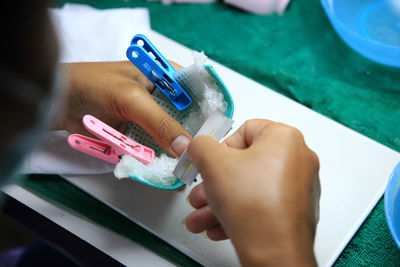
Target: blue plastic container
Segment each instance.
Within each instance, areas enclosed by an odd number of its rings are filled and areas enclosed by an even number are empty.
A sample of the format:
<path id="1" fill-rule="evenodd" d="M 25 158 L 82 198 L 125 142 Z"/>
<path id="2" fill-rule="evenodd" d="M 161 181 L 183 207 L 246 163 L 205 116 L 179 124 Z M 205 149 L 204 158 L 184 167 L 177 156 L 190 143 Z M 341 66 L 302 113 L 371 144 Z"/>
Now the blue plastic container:
<path id="1" fill-rule="evenodd" d="M 387 186 L 385 193 L 384 203 L 385 209 L 386 220 L 392 236 L 400 250 L 400 162 L 395 168 L 392 173 Z"/>
<path id="2" fill-rule="evenodd" d="M 336 31 L 345 42 L 352 48 L 364 56 L 379 63 L 395 67 L 400 67 L 400 4 L 393 4 L 399 0 L 320 0 L 328 17 Z"/>

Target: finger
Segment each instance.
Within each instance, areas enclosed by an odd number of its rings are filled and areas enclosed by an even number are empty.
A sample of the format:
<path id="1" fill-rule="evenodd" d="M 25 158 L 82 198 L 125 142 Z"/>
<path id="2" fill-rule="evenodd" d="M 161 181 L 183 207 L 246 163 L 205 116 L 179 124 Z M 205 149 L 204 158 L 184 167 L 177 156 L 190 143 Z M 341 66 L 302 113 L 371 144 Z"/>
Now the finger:
<path id="1" fill-rule="evenodd" d="M 123 112 L 127 113 L 122 115 L 129 121 L 133 121 L 142 127 L 146 132 L 150 134 L 153 138 L 165 151 L 174 156 L 180 156 L 186 148 L 190 141 L 191 137 L 181 125 L 163 110 L 155 100 L 145 90 L 131 90 L 126 103 L 127 109 Z"/>
<path id="2" fill-rule="evenodd" d="M 177 70 L 179 70 L 183 68 L 181 65 L 173 61 L 169 60 L 168 60 L 171 65 Z"/>
<path id="3" fill-rule="evenodd" d="M 257 119 L 253 120 L 249 120 L 245 122 L 242 126 L 229 137 L 224 142 L 228 147 L 240 149 L 244 149 L 252 145 L 255 139 L 262 133 L 265 128 L 273 123 L 272 121 L 261 119 Z"/>
<path id="4" fill-rule="evenodd" d="M 206 234 L 209 239 L 215 241 L 220 241 L 228 239 L 228 237 L 224 230 L 220 224 L 217 225 L 211 228 L 206 230 Z"/>
<path id="5" fill-rule="evenodd" d="M 190 232 L 195 233 L 200 233 L 215 226 L 219 223 L 215 215 L 209 206 L 205 206 L 193 212 L 185 218 L 185 223 L 186 227 Z"/>
<path id="6" fill-rule="evenodd" d="M 86 129 L 83 125 L 80 119 L 72 119 L 66 118 L 64 122 L 64 126 L 62 126 L 66 129 L 68 129 L 68 132 L 72 134 L 77 134 L 88 135 L 89 132 Z"/>
<path id="7" fill-rule="evenodd" d="M 188 147 L 189 156 L 192 161 L 198 169 L 200 173 L 205 174 L 207 173 L 207 167 L 212 161 L 214 165 L 221 161 L 224 157 L 226 147 L 225 147 L 218 143 L 216 139 L 212 137 L 208 136 L 199 136 L 194 138 Z"/>
<path id="8" fill-rule="evenodd" d="M 119 70 L 114 73 L 119 73 L 125 75 L 125 77 L 129 79 L 129 80 L 133 80 L 137 82 L 138 84 L 143 86 L 151 93 L 155 88 L 155 87 L 154 83 L 149 80 L 138 68 L 129 61 L 123 61 L 121 65 L 121 62 L 115 62 L 118 64 L 114 64 L 112 65 L 116 67 L 114 68 L 120 68 Z"/>
<path id="9" fill-rule="evenodd" d="M 186 185 L 183 186 L 175 190 L 175 192 L 179 193 L 183 193 L 186 189 Z"/>
<path id="10" fill-rule="evenodd" d="M 203 183 L 200 184 L 193 188 L 188 197 L 188 200 L 190 204 L 193 208 L 198 209 L 202 207 L 207 205 L 208 203 L 204 192 Z"/>

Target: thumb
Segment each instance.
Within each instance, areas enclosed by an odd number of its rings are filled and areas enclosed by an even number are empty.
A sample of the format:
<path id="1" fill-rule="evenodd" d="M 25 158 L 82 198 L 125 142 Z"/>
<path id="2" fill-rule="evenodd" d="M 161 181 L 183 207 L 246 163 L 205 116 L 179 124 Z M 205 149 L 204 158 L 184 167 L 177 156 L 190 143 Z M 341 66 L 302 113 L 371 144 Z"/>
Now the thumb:
<path id="1" fill-rule="evenodd" d="M 223 169 L 221 165 L 225 163 L 223 163 L 225 156 L 225 147 L 219 143 L 215 138 L 207 136 L 198 136 L 191 142 L 188 148 L 188 153 L 190 158 L 201 174 L 204 181 L 212 178 L 210 177 L 218 176 L 218 171 Z"/>

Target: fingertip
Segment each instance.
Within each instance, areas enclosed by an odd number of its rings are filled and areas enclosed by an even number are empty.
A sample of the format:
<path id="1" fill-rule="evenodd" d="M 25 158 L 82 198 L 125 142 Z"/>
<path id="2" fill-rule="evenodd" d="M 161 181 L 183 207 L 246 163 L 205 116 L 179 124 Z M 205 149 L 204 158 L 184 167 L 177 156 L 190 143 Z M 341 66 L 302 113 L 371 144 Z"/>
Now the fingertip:
<path id="1" fill-rule="evenodd" d="M 204 144 L 207 144 L 218 143 L 216 139 L 210 136 L 204 135 L 200 135 L 198 136 L 197 136 L 192 140 L 192 144 L 191 145 L 195 147 L 198 146 L 204 146 Z"/>
<path id="2" fill-rule="evenodd" d="M 216 148 L 219 144 L 215 138 L 208 136 L 196 136 L 189 145 L 188 148 L 188 152 L 191 159 L 195 162 L 201 161 L 203 159 L 207 157 L 210 153 L 208 153 L 208 152 L 217 150 L 216 149 Z"/>
<path id="3" fill-rule="evenodd" d="M 186 217 L 185 221 L 185 225 L 188 231 L 192 232 L 193 233 L 200 233 L 204 231 L 217 225 L 218 221 L 215 215 L 212 211 L 209 206 L 206 206 L 201 208 L 194 211 Z"/>
<path id="4" fill-rule="evenodd" d="M 199 230 L 198 224 L 197 220 L 198 222 L 197 210 L 190 214 L 182 221 L 182 225 L 186 228 L 186 230 L 192 233 L 199 233 L 203 230 L 201 229 Z"/>
<path id="5" fill-rule="evenodd" d="M 209 239 L 213 241 L 222 241 L 228 239 L 228 237 L 221 225 L 220 224 L 212 228 L 206 230 L 206 235 L 208 238 Z"/>
<path id="6" fill-rule="evenodd" d="M 188 202 L 193 208 L 198 209 L 202 207 L 207 205 L 207 203 L 208 203 L 204 192 L 203 183 L 200 184 L 193 188 L 189 195 L 187 199 Z"/>

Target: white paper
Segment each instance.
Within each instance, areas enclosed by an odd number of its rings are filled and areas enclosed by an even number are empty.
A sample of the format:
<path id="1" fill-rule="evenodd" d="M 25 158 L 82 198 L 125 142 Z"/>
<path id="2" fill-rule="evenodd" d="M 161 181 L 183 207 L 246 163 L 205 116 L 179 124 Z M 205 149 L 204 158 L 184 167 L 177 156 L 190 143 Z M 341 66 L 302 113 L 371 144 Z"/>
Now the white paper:
<path id="1" fill-rule="evenodd" d="M 87 174 L 110 173 L 115 169 L 115 165 L 93 157 L 71 148 L 68 144 L 67 140 L 69 133 L 65 131 L 52 131 L 47 134 L 41 147 L 26 157 L 23 165 L 22 172 L 24 173 L 39 174 L 43 173 L 50 174 Z"/>
<path id="2" fill-rule="evenodd" d="M 67 4 L 61 9 L 52 9 L 51 11 L 61 45 L 61 62 L 77 62 L 100 61 L 114 61 L 127 60 L 126 54 L 126 50 L 133 36 L 139 33 L 147 33 L 150 29 L 150 20 L 148 10 L 144 8 L 123 8 L 104 10 L 95 9 L 87 6 L 72 4 Z"/>

